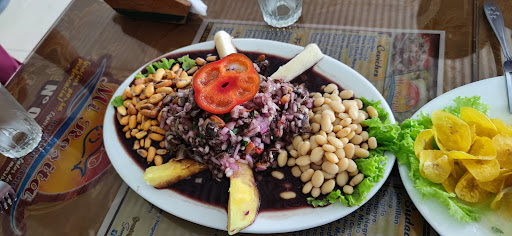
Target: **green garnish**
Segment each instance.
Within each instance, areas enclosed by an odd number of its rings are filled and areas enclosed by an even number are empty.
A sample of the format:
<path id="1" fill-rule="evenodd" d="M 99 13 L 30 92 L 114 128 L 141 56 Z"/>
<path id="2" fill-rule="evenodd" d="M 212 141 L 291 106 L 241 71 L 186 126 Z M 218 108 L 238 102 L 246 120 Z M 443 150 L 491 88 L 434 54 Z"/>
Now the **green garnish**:
<path id="1" fill-rule="evenodd" d="M 255 111 L 254 110 L 250 112 L 250 116 L 252 119 L 255 115 Z"/>
<path id="2" fill-rule="evenodd" d="M 231 131 L 235 134 L 237 134 L 239 130 L 237 129 L 239 128 L 235 128 Z"/>
<path id="3" fill-rule="evenodd" d="M 246 147 L 247 146 L 249 142 L 244 140 L 243 142 L 242 140 L 242 145 Z"/>
<path id="4" fill-rule="evenodd" d="M 117 96 L 112 100 L 111 105 L 112 105 L 117 108 L 118 107 L 124 106 L 123 101 L 124 103 L 124 98 L 123 100 L 122 96 Z"/>
<path id="5" fill-rule="evenodd" d="M 156 70 L 154 69 L 152 64 L 150 64 L 150 65 L 146 67 L 146 69 L 149 74 L 153 74 L 156 73 Z"/>
<path id="6" fill-rule="evenodd" d="M 465 97 L 463 98 L 459 96 L 453 100 L 456 104 L 455 106 L 448 107 L 444 108 L 444 110 L 453 114 L 457 116 L 460 116 L 460 111 L 462 107 L 470 107 L 475 109 L 487 115 L 488 111 L 490 110 L 490 106 L 480 101 L 481 98 L 479 96 Z"/>
<path id="7" fill-rule="evenodd" d="M 182 67 L 184 71 L 186 71 L 195 66 L 196 66 L 195 60 L 191 59 L 190 59 L 188 55 L 186 55 L 178 59 L 178 62 L 182 63 Z"/>
<path id="8" fill-rule="evenodd" d="M 493 226 L 491 229 L 494 233 L 503 234 L 504 232 L 500 229 L 496 227 Z"/>
<path id="9" fill-rule="evenodd" d="M 175 60 L 173 59 L 169 60 L 165 58 L 161 59 L 161 62 L 156 62 L 151 65 L 154 65 L 157 69 L 161 68 L 165 70 L 169 70 L 171 67 L 175 62 Z"/>
<path id="10" fill-rule="evenodd" d="M 140 72 L 135 76 L 135 79 L 144 78 L 146 77 Z"/>

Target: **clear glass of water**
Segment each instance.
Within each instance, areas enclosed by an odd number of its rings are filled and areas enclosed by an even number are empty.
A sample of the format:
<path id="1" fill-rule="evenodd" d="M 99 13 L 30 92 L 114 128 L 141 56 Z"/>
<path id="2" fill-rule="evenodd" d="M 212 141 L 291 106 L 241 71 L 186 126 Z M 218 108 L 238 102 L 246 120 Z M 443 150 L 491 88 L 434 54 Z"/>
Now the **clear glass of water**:
<path id="1" fill-rule="evenodd" d="M 285 27 L 290 25 L 294 23 L 298 20 L 301 15 L 302 11 L 302 0 L 258 0 L 265 22 L 270 25 L 276 27 Z"/>
<path id="2" fill-rule="evenodd" d="M 7 90 L 7 89 L 0 84 L 0 106 L 1 110 L 0 115 L 0 153 L 8 157 L 13 158 L 23 157 L 29 153 L 37 146 L 41 139 L 42 133 L 42 129 L 30 115 L 17 101 Z"/>

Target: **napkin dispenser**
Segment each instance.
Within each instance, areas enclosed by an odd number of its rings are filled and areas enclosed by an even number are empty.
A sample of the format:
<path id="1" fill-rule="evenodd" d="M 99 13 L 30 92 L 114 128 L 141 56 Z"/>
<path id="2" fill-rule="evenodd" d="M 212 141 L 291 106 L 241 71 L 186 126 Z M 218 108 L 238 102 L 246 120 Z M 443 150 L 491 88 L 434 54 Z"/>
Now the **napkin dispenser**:
<path id="1" fill-rule="evenodd" d="M 191 3 L 186 0 L 128 0 L 130 1 L 122 0 L 103 0 L 120 14 L 133 18 L 169 22 L 184 24 L 187 16 L 191 8 Z"/>

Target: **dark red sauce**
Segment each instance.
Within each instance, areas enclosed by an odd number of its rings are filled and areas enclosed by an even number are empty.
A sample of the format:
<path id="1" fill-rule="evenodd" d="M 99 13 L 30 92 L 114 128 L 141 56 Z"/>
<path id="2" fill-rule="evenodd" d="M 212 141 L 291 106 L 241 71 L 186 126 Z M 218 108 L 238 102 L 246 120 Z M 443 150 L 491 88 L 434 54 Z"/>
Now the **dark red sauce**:
<path id="1" fill-rule="evenodd" d="M 302 193 L 302 183 L 299 178 L 295 178 L 291 173 L 290 168 L 276 168 L 261 172 L 254 172 L 256 182 L 260 197 L 260 211 L 269 211 L 282 210 L 306 207 L 311 207 L 307 203 L 307 196 Z M 185 179 L 167 188 L 183 195 L 210 205 L 221 207 L 227 209 L 229 194 L 229 178 L 224 178 L 220 181 L 213 179 L 210 171 L 204 171 L 186 179 Z M 291 81 L 295 84 L 305 83 L 309 91 L 320 91 L 321 86 L 333 82 L 310 69 Z M 132 149 L 135 138 L 128 140 L 126 139 L 121 125 L 114 118 L 119 140 L 123 145 L 126 151 L 131 154 L 131 158 L 138 163 L 142 169 L 147 169 L 150 165 Z M 281 57 L 265 54 L 266 58 L 269 62 L 269 68 L 268 75 L 274 73 L 280 66 L 285 64 L 288 60 Z M 199 51 L 189 52 L 185 54 L 175 54 L 166 58 L 171 59 L 175 59 L 187 54 L 191 58 L 204 57 L 208 54 L 217 55 L 216 50 Z M 296 198 L 288 200 L 282 199 L 279 194 L 285 191 L 292 191 L 296 193 Z M 281 181 L 271 176 L 273 170 L 281 171 L 285 176 Z M 259 53 L 240 51 L 254 61 L 261 55 Z M 168 154 L 163 157 L 165 163 L 172 157 Z M 158 149 L 155 142 L 152 145 Z"/>

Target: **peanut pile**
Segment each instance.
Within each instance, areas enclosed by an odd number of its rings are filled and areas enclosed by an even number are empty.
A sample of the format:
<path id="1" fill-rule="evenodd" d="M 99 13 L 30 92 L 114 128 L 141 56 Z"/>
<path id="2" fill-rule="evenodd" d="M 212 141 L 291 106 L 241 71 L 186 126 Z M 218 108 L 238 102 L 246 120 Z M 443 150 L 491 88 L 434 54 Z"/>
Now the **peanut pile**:
<path id="1" fill-rule="evenodd" d="M 178 99 L 176 98 L 175 93 L 178 89 L 186 89 L 190 87 L 195 72 L 209 61 L 213 61 L 217 60 L 217 56 L 210 56 L 205 60 L 199 57 L 195 60 L 196 65 L 185 72 L 178 62 L 169 70 L 161 68 L 157 69 L 155 73 L 147 75 L 145 78 L 138 78 L 134 80 L 130 87 L 125 89 L 122 95 L 123 100 L 123 106 L 117 107 L 117 117 L 120 124 L 124 126 L 122 130 L 125 134 L 126 139 L 136 138 L 132 147 L 141 157 L 146 159 L 148 163 L 154 162 L 155 166 L 163 164 L 163 160 L 162 155 L 166 155 L 168 151 L 165 146 L 165 131 L 160 124 L 162 113 L 162 107 L 170 102 L 176 103 Z"/>

